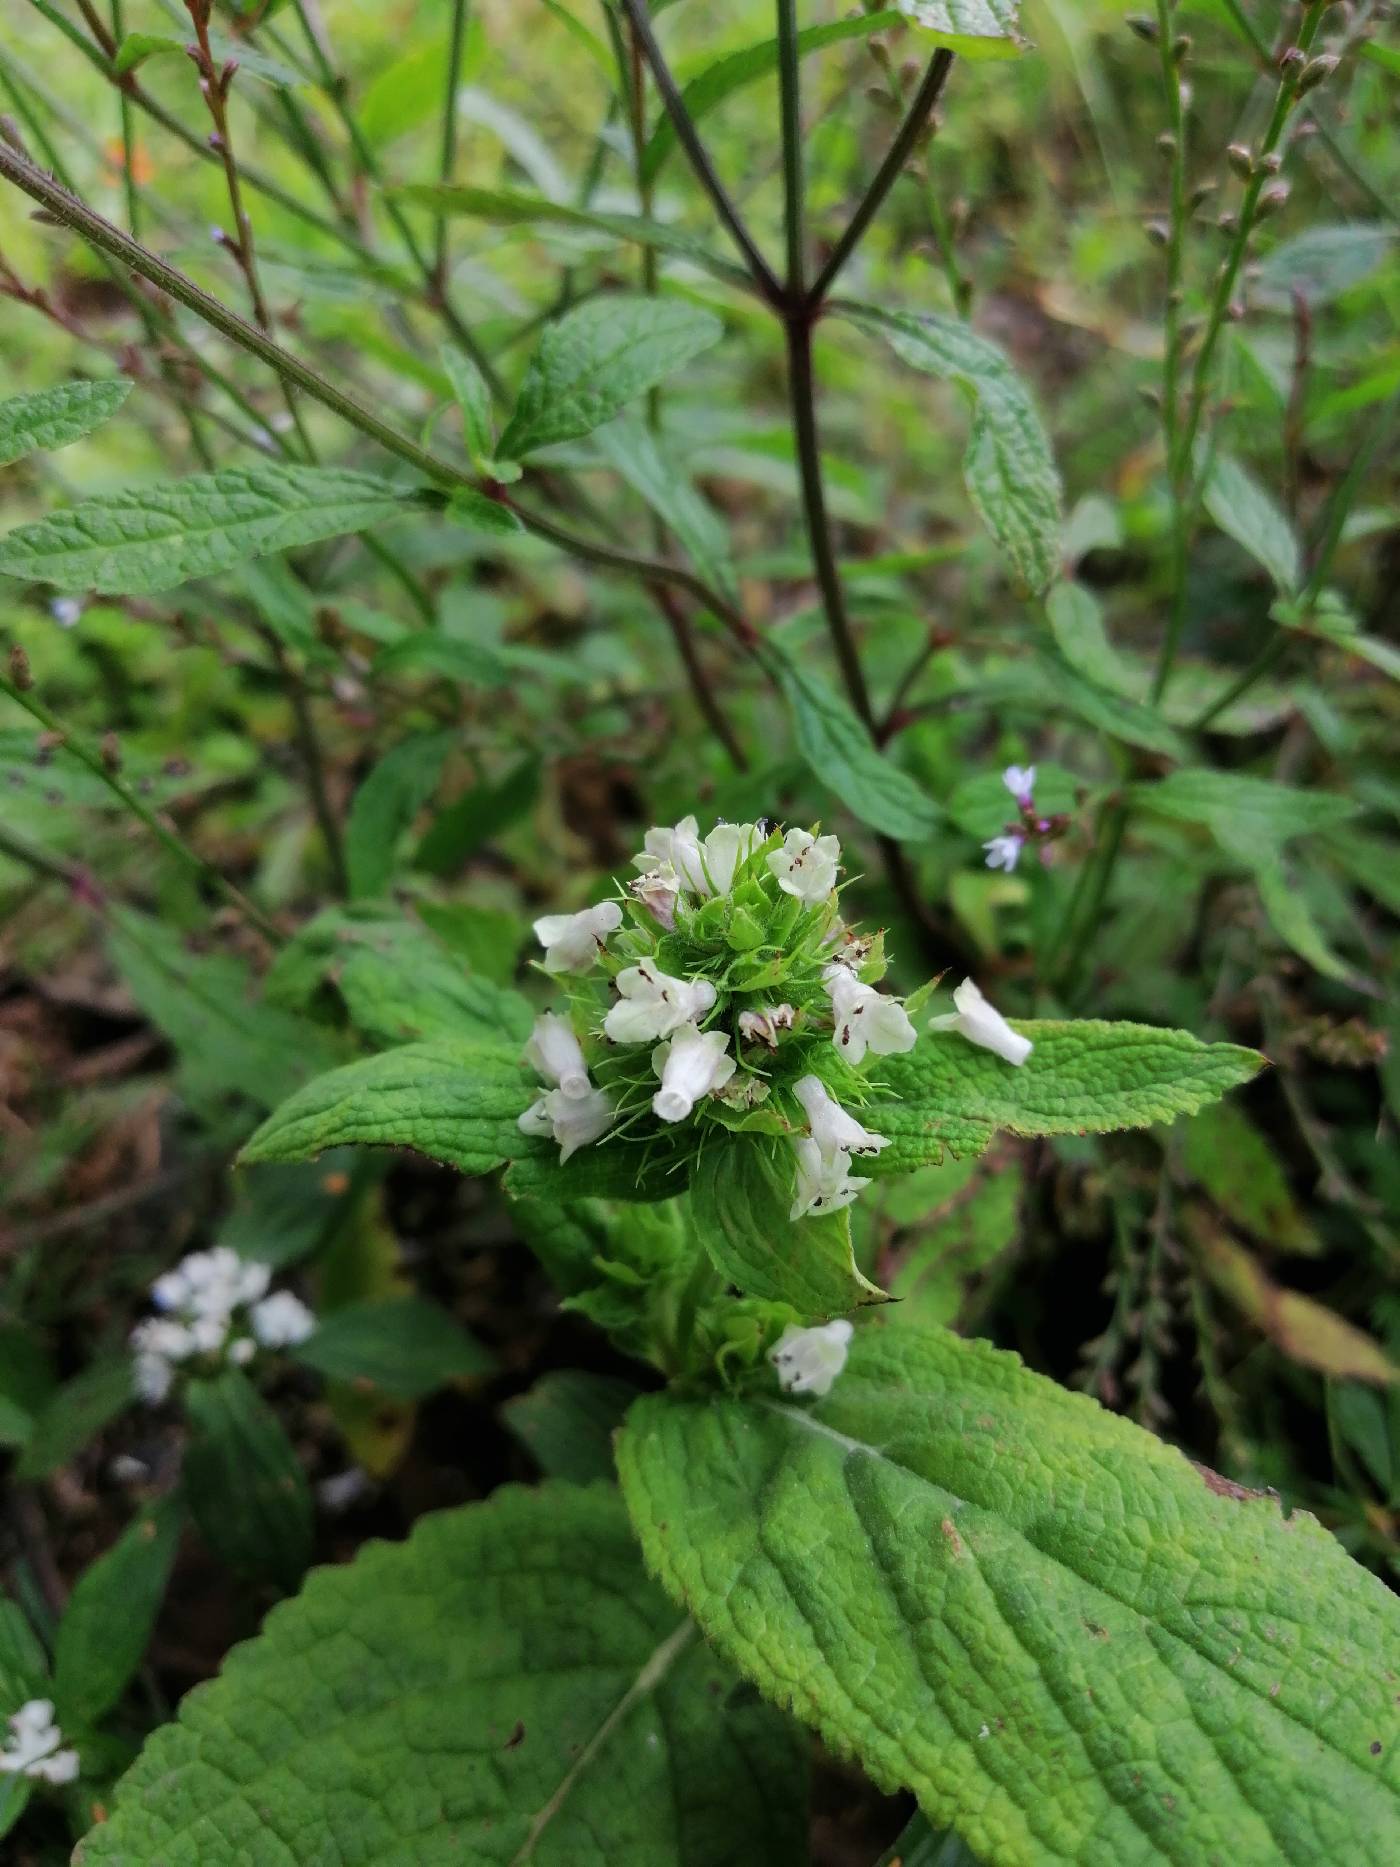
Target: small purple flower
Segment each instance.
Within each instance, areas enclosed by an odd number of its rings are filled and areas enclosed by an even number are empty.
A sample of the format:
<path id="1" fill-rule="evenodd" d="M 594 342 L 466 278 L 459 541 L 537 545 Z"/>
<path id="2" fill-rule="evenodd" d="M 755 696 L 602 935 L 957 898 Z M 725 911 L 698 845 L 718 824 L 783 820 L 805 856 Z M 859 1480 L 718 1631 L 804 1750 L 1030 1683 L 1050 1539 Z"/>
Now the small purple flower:
<path id="1" fill-rule="evenodd" d="M 1025 839 L 1021 835 L 1008 833 L 994 837 L 983 844 L 986 854 L 986 866 L 992 870 L 1003 869 L 1009 874 L 1015 870 L 1020 857 Z"/>
<path id="2" fill-rule="evenodd" d="M 1033 793 L 1036 776 L 1036 767 L 1032 766 L 1024 768 L 1014 765 L 1005 769 L 1003 776 L 1003 783 L 1019 806 L 1024 809 L 1033 808 Z"/>

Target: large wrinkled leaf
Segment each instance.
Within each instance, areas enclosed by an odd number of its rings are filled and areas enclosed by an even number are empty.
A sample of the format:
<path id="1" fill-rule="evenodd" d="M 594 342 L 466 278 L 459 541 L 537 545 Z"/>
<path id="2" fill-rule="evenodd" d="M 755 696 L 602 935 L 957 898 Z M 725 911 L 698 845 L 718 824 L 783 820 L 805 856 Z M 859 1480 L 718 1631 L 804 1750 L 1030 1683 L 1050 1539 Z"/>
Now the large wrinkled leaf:
<path id="1" fill-rule="evenodd" d="M 625 405 L 719 340 L 723 327 L 713 314 L 679 300 L 617 293 L 592 299 L 545 327 L 509 423 L 497 446 L 501 456 L 519 460 L 540 447 L 586 435 L 616 415 Z"/>
<path id="2" fill-rule="evenodd" d="M 385 1052 L 320 1076 L 280 1106 L 251 1138 L 241 1157 L 246 1161 L 292 1161 L 312 1158 L 331 1147 L 343 1145 L 407 1147 L 468 1174 L 481 1174 L 526 1152 L 529 1145 L 516 1123 L 533 1096 L 515 1047 L 441 1038 Z"/>
<path id="3" fill-rule="evenodd" d="M 778 41 L 773 37 L 717 58 L 682 87 L 687 114 L 696 122 L 738 91 L 777 71 L 779 59 Z M 899 24 L 899 12 L 892 7 L 801 29 L 796 36 L 798 55 L 804 56 L 846 39 L 861 38 Z M 643 183 L 652 183 L 676 146 L 675 128 L 669 112 L 664 112 L 645 147 L 641 167 Z"/>
<path id="4" fill-rule="evenodd" d="M 1020 30 L 1020 0 L 895 0 L 897 9 L 913 23 L 929 32 L 939 42 L 969 59 L 1012 58 L 1028 45 Z"/>
<path id="5" fill-rule="evenodd" d="M 1062 525 L 1061 490 L 1049 438 L 1028 389 L 1004 352 L 961 320 L 941 315 L 891 312 L 849 303 L 838 306 L 841 315 L 885 339 L 904 363 L 958 386 L 974 406 L 963 475 L 973 504 L 1021 580 L 1034 592 L 1044 590 L 1060 572 Z"/>
<path id="6" fill-rule="evenodd" d="M 405 511 L 408 495 L 390 483 L 367 474 L 340 469 L 270 464 L 222 471 L 106 495 L 13 530 L 0 539 L 0 573 L 76 592 L 95 590 L 115 594 L 148 594 L 227 570 L 255 558 L 370 527 Z"/>
<path id="7" fill-rule="evenodd" d="M 1384 1867 L 1400 1829 L 1394 1672 L 1400 1652 L 1400 1604 L 1313 1520 L 1206 1472 L 1132 1424 L 1024 1369 L 1017 1358 L 945 1332 L 864 1327 L 830 1396 L 811 1407 L 773 1399 L 645 1397 L 633 1410 L 617 1445 L 622 1486 L 650 1566 L 716 1645 L 762 1690 L 814 1725 L 837 1753 L 854 1752 L 882 1788 L 912 1787 L 932 1821 L 952 1823 L 978 1856 L 997 1867 L 1101 1867 L 1333 1861 Z"/>
<path id="8" fill-rule="evenodd" d="M 701 1156 L 692 1180 L 691 1197 L 696 1232 L 722 1276 L 746 1295 L 787 1303 L 808 1317 L 824 1318 L 862 1304 L 884 1301 L 884 1294 L 859 1272 L 853 1256 L 849 1209 L 790 1220 L 795 1177 L 793 1155 L 787 1142 L 766 1137 L 737 1137 L 710 1146 Z"/>
<path id="9" fill-rule="evenodd" d="M 1216 453 L 1211 460 L 1204 484 L 1204 503 L 1218 527 L 1245 549 L 1267 572 L 1279 590 L 1288 593 L 1298 590 L 1302 569 L 1301 548 L 1289 520 L 1264 489 L 1232 456 Z"/>
<path id="10" fill-rule="evenodd" d="M 21 395 L 0 402 L 0 468 L 32 452 L 56 450 L 86 436 L 109 419 L 124 402 L 133 385 L 128 376 L 94 381 L 72 381 L 47 390 Z"/>
<path id="11" fill-rule="evenodd" d="M 945 1145 L 957 1154 L 981 1152 L 999 1130 L 1025 1136 L 1102 1132 L 1139 1127 L 1193 1113 L 1253 1076 L 1264 1061 L 1257 1052 L 1229 1044 L 1206 1044 L 1189 1033 L 1126 1022 L 1012 1020 L 1013 1027 L 1034 1042 L 1030 1056 L 1019 1068 L 950 1030 L 925 1034 L 911 1053 L 880 1059 L 878 1082 L 886 1100 L 872 1102 L 860 1116 L 866 1126 L 890 1138 L 892 1145 L 865 1165 L 873 1175 L 903 1171 L 939 1159 Z"/>
<path id="12" fill-rule="evenodd" d="M 369 1867 L 525 1867 L 658 1867 L 795 1867 L 806 1858 L 805 1760 L 801 1741 L 777 1712 L 732 1692 L 733 1678 L 644 1572 L 621 1503 L 611 1488 L 558 1485 L 531 1492 L 508 1488 L 486 1503 L 422 1518 L 406 1544 L 369 1543 L 353 1563 L 315 1572 L 298 1600 L 273 1612 L 260 1638 L 236 1649 L 218 1680 L 188 1695 L 177 1723 L 160 1728 L 119 1788 L 111 1815 L 79 1847 L 80 1867 L 244 1867 L 273 1857 L 285 1867 L 326 1867 L 332 1859 Z"/>
<path id="13" fill-rule="evenodd" d="M 809 672 L 798 657 L 770 638 L 767 647 L 791 714 L 798 748 L 814 777 L 864 823 L 900 841 L 919 841 L 931 834 L 941 819 L 941 810 L 917 783 L 876 748 L 869 734 L 850 707 L 819 677 Z"/>

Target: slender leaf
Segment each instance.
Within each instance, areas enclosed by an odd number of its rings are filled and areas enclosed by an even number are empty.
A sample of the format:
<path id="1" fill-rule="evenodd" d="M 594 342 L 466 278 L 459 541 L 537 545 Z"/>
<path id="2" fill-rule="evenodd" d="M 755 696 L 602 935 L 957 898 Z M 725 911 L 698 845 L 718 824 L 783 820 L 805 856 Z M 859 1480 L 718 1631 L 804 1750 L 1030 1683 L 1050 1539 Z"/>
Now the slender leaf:
<path id="1" fill-rule="evenodd" d="M 127 376 L 93 381 L 72 381 L 47 390 L 16 396 L 0 403 L 0 468 L 32 452 L 57 450 L 88 435 L 108 420 L 125 401 L 133 385 Z"/>

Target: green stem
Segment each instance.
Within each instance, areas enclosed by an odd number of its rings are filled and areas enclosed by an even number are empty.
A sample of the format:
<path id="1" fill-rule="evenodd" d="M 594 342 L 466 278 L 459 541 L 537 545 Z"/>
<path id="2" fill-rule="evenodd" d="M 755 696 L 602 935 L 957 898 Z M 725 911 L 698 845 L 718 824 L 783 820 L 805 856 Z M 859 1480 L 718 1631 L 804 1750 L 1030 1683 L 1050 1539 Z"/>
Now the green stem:
<path id="1" fill-rule="evenodd" d="M 1100 819 L 1098 844 L 1083 891 L 1083 906 L 1073 925 L 1066 930 L 1071 949 L 1066 960 L 1061 986 L 1066 995 L 1073 991 L 1080 971 L 1082 950 L 1076 940 L 1080 928 L 1093 928 L 1098 923 L 1117 862 L 1129 815 L 1127 803 L 1116 800 L 1106 805 Z"/>
<path id="2" fill-rule="evenodd" d="M 304 680 L 277 638 L 264 631 L 265 638 L 277 664 L 292 710 L 296 743 L 305 773 L 313 811 L 326 848 L 336 892 L 343 899 L 349 896 L 349 871 L 342 834 L 329 794 L 321 745 Z"/>
<path id="3" fill-rule="evenodd" d="M 457 93 L 469 14 L 468 0 L 453 0 L 453 6 L 446 72 L 438 174 L 444 184 L 451 182 L 455 167 L 458 139 Z M 433 272 L 440 292 L 446 290 L 449 266 L 449 218 L 445 212 L 436 216 Z"/>
<path id="4" fill-rule="evenodd" d="M 805 295 L 805 263 L 804 169 L 801 112 L 801 57 L 798 35 L 795 0 L 776 0 L 785 232 L 787 260 L 787 289 L 790 304 L 800 303 Z"/>
<path id="5" fill-rule="evenodd" d="M 119 117 L 122 148 L 123 177 L 128 227 L 134 237 L 140 238 L 140 193 L 135 171 L 135 155 L 134 118 L 131 100 L 125 89 L 119 92 Z M 125 34 L 123 0 L 111 0 L 110 10 L 112 37 L 119 46 Z"/>
<path id="6" fill-rule="evenodd" d="M 1156 0 L 1157 39 L 1168 128 L 1172 141 L 1165 286 L 1164 345 L 1161 415 L 1171 514 L 1170 607 L 1168 624 L 1154 677 L 1153 701 L 1159 700 L 1171 674 L 1185 622 L 1188 555 L 1187 485 L 1190 473 L 1189 455 L 1184 463 L 1179 452 L 1181 329 L 1183 254 L 1187 217 L 1186 184 L 1186 127 L 1179 59 L 1175 49 L 1175 28 L 1171 0 Z"/>
<path id="7" fill-rule="evenodd" d="M 279 944 L 281 936 L 272 921 L 215 867 L 186 844 L 109 766 L 104 758 L 50 709 L 27 686 L 23 687 L 7 676 L 0 674 L 0 690 L 60 740 L 120 801 L 166 849 L 210 887 L 218 892 L 269 941 Z"/>

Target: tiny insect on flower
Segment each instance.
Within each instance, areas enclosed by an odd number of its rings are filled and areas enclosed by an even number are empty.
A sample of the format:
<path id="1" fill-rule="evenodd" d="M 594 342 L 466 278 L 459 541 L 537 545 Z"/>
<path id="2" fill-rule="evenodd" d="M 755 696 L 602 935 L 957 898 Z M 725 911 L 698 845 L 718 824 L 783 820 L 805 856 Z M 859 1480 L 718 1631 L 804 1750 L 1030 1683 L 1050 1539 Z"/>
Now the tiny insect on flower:
<path id="1" fill-rule="evenodd" d="M 782 1389 L 791 1394 L 826 1396 L 845 1367 L 854 1326 L 844 1317 L 825 1324 L 806 1328 L 790 1324 L 769 1355 Z"/>
<path id="2" fill-rule="evenodd" d="M 972 1043 L 992 1051 L 1017 1067 L 1023 1065 L 1033 1048 L 1032 1042 L 1012 1029 L 1005 1019 L 986 999 L 974 982 L 966 978 L 953 994 L 956 1012 L 931 1019 L 927 1028 L 931 1031 L 955 1031 Z"/>

